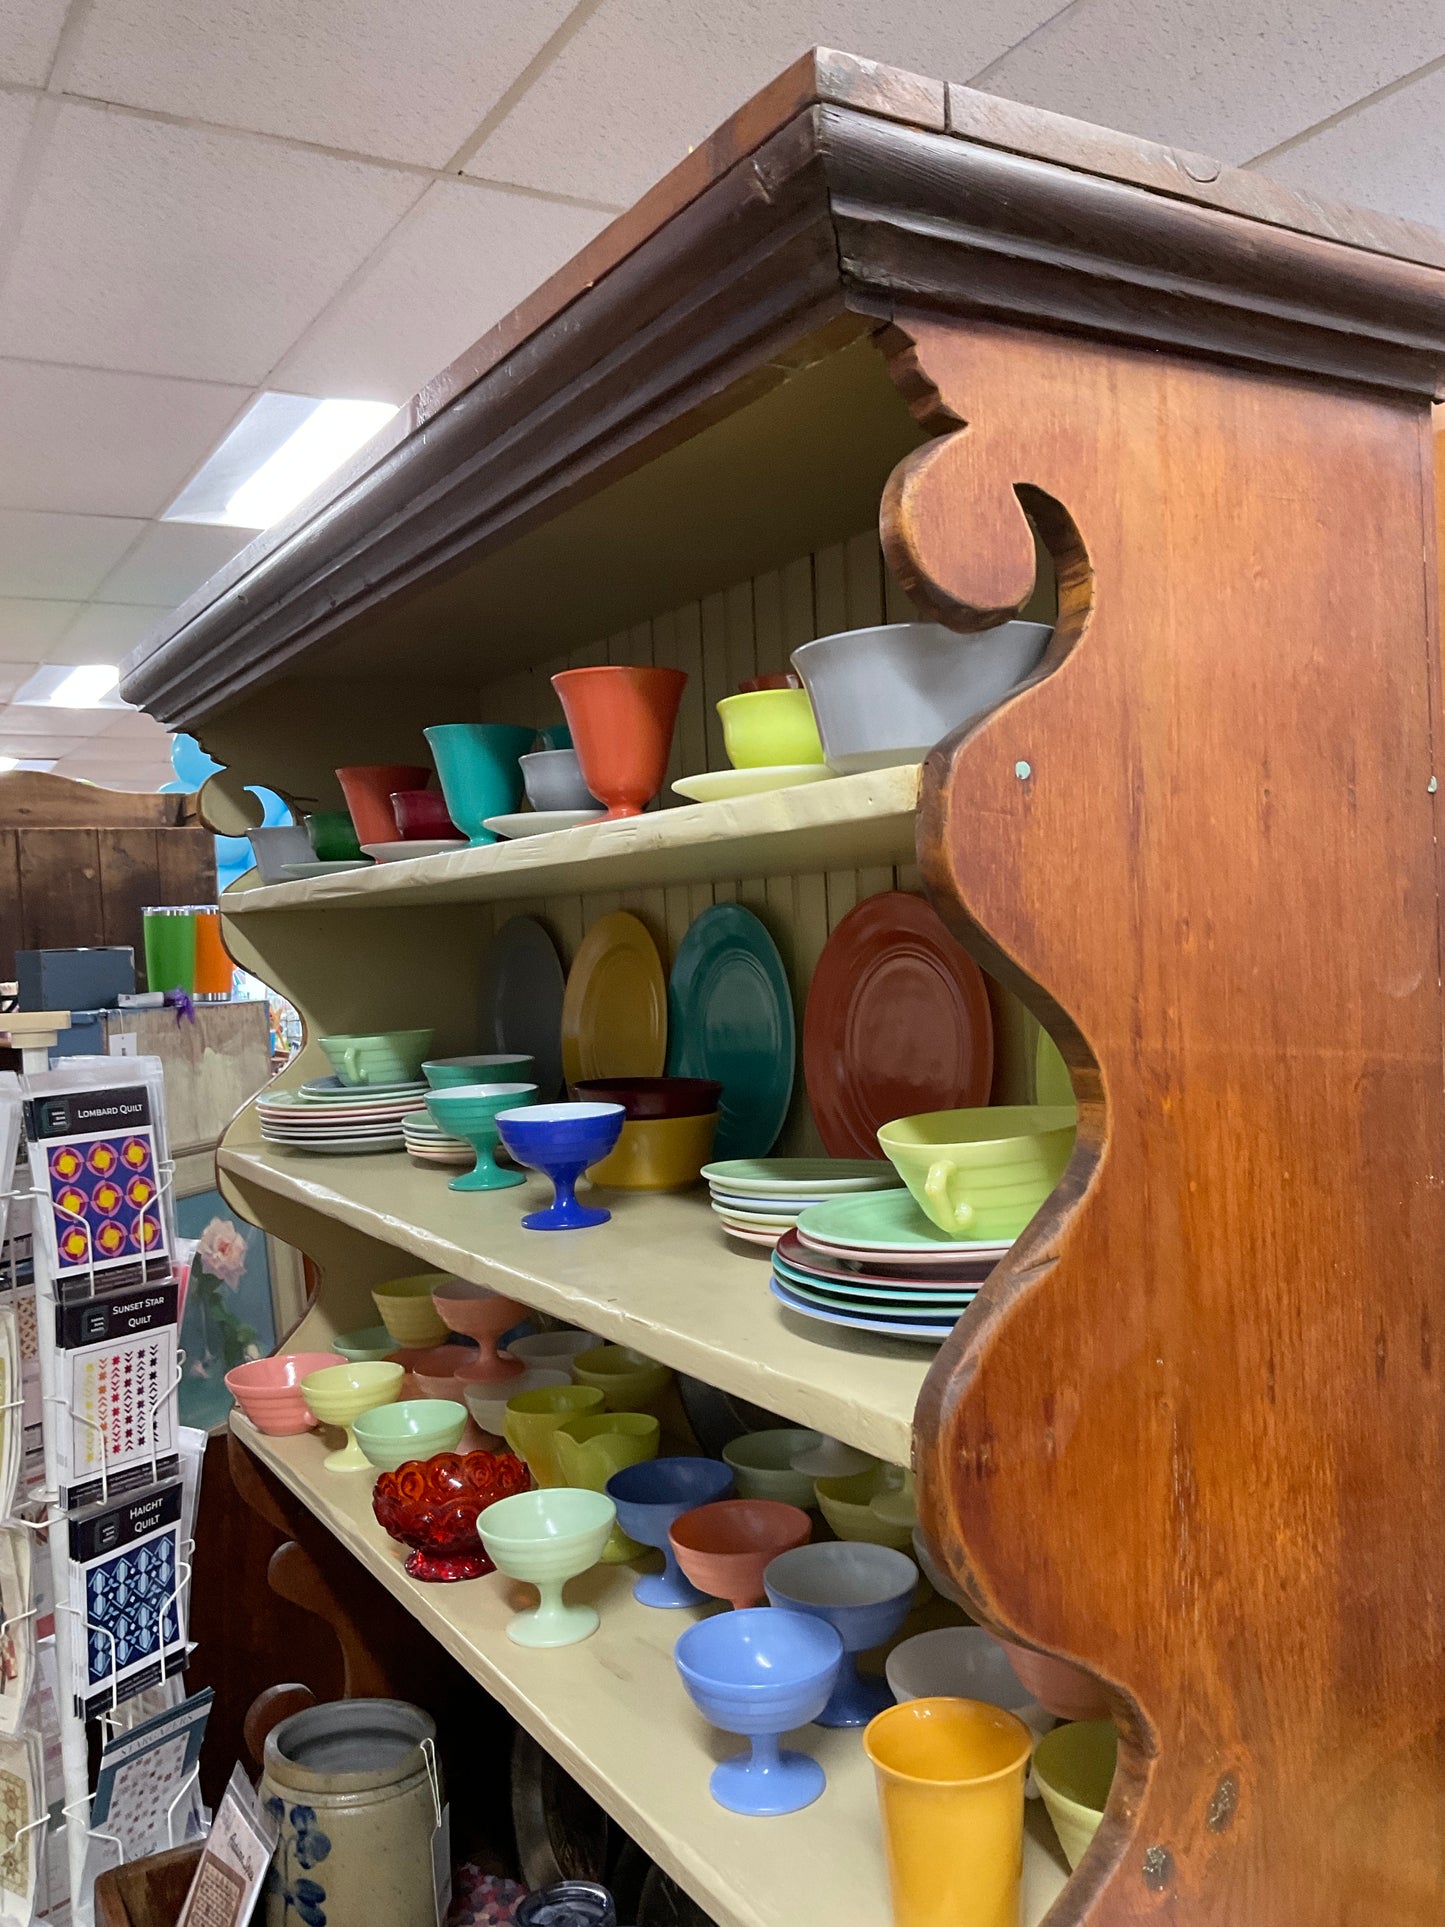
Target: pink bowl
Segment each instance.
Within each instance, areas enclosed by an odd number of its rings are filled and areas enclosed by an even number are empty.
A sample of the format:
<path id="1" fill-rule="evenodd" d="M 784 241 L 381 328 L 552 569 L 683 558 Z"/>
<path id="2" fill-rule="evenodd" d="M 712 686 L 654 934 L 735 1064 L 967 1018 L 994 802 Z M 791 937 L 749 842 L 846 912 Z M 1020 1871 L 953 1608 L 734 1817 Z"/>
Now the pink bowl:
<path id="1" fill-rule="evenodd" d="M 478 1352 L 475 1344 L 459 1345 L 442 1344 L 434 1347 L 398 1349 L 389 1355 L 390 1361 L 403 1364 L 416 1388 L 416 1395 L 429 1398 L 447 1398 L 460 1400 L 461 1394 L 455 1382 L 462 1367 L 475 1361 Z M 403 1396 L 413 1395 L 404 1388 Z"/>
<path id="2" fill-rule="evenodd" d="M 243 1413 L 259 1432 L 274 1436 L 288 1436 L 303 1433 L 315 1427 L 316 1421 L 301 1393 L 301 1380 L 311 1372 L 346 1362 L 338 1354 L 330 1352 L 309 1352 L 249 1360 L 226 1373 L 224 1383 Z"/>
<path id="3" fill-rule="evenodd" d="M 1019 1682 L 1046 1711 L 1063 1721 L 1093 1721 L 1110 1717 L 1110 1706 L 1102 1688 L 1092 1676 L 1068 1662 L 1041 1654 L 993 1635 L 1003 1650 Z"/>

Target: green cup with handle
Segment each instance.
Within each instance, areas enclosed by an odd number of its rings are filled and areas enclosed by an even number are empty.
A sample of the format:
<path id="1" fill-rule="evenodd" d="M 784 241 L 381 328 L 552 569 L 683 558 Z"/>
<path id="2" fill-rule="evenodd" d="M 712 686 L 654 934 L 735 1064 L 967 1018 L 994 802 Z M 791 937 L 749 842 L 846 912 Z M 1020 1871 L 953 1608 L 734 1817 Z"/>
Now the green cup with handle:
<path id="1" fill-rule="evenodd" d="M 1072 1153 L 1078 1121 L 1074 1106 L 1032 1106 L 983 1107 L 928 1113 L 896 1120 L 878 1129 L 878 1141 L 925 1215 L 941 1230 L 955 1238 L 972 1242 L 1012 1240 L 1023 1230 L 1058 1181 Z"/>
<path id="2" fill-rule="evenodd" d="M 435 1031 L 428 1028 L 369 1034 L 339 1034 L 321 1038 L 319 1042 L 341 1083 L 350 1086 L 383 1085 L 419 1082 L 421 1064 L 431 1047 Z"/>

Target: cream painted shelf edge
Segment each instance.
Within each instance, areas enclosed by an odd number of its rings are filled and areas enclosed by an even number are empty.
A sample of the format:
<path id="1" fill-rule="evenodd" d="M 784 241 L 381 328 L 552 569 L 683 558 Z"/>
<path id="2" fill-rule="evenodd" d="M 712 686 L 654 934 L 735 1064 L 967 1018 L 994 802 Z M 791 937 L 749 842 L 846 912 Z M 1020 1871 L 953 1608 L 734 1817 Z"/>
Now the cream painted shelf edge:
<path id="1" fill-rule="evenodd" d="M 688 1701 L 672 1661 L 672 1644 L 694 1615 L 641 1607 L 630 1597 L 634 1572 L 628 1566 L 600 1567 L 569 1585 L 568 1597 L 597 1603 L 602 1624 L 591 1640 L 550 1652 L 526 1651 L 506 1639 L 505 1621 L 532 1594 L 495 1576 L 449 1585 L 416 1582 L 402 1570 L 401 1552 L 372 1516 L 370 1475 L 327 1473 L 320 1463 L 326 1448 L 318 1434 L 272 1440 L 233 1416 L 236 1435 L 406 1608 L 723 1927 L 795 1927 L 796 1923 L 850 1922 L 850 1927 L 887 1927 L 890 1915 L 873 1778 L 857 1731 L 807 1728 L 799 1742 L 823 1763 L 830 1784 L 815 1806 L 783 1819 L 761 1820 L 730 1815 L 711 1800 L 706 1783 L 714 1759 L 739 1750 L 742 1743 L 713 1732 Z M 1039 1801 L 1033 1801 L 1026 1826 L 1021 1927 L 1037 1927 L 1067 1877 Z"/>
<path id="2" fill-rule="evenodd" d="M 912 861 L 921 766 L 914 763 L 730 800 L 659 810 L 635 817 L 308 880 L 227 891 L 223 907 L 228 917 L 301 908 L 371 908 L 402 902 L 478 902 L 513 897 L 639 887 Z"/>
<path id="3" fill-rule="evenodd" d="M 612 1223 L 579 1233 L 529 1233 L 520 1224 L 521 1214 L 551 1196 L 544 1179 L 494 1193 L 452 1193 L 443 1175 L 416 1167 L 401 1153 L 324 1157 L 230 1143 L 218 1154 L 222 1171 L 413 1255 L 424 1265 L 495 1287 L 528 1306 L 640 1351 L 798 1424 L 814 1427 L 897 1464 L 910 1463 L 913 1411 L 935 1347 L 858 1334 L 792 1317 L 770 1296 L 767 1252 L 736 1249 L 725 1239 L 703 1193 L 646 1196 L 609 1191 Z M 325 1288 L 303 1329 L 308 1344 L 330 1336 Z"/>

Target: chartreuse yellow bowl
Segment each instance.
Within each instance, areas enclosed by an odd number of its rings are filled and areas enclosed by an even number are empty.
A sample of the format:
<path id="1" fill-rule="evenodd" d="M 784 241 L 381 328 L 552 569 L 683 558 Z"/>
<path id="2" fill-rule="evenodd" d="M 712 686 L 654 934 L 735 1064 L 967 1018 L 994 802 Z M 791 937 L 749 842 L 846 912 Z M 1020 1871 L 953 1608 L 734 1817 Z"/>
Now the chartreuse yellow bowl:
<path id="1" fill-rule="evenodd" d="M 721 699 L 716 706 L 722 723 L 726 751 L 733 766 L 737 769 L 824 763 L 824 754 L 811 702 L 806 690 L 787 688 L 745 692 Z"/>
<path id="2" fill-rule="evenodd" d="M 568 1420 L 600 1413 L 604 1404 L 602 1392 L 591 1385 L 565 1384 L 532 1389 L 510 1397 L 505 1406 L 502 1431 L 508 1445 L 527 1465 L 539 1487 L 562 1487 L 566 1482 L 556 1453 L 554 1434 Z"/>
<path id="3" fill-rule="evenodd" d="M 1013 1240 L 1023 1230 L 1060 1178 L 1073 1150 L 1077 1116 L 1071 1107 L 1001 1106 L 934 1112 L 899 1119 L 878 1129 L 878 1141 L 922 1210 L 944 1233 L 969 1242 Z"/>
<path id="4" fill-rule="evenodd" d="M 1107 1802 L 1117 1762 L 1117 1733 L 1109 1719 L 1060 1725 L 1038 1742 L 1034 1763 L 1035 1778 L 1071 1869 L 1077 1867 L 1100 1825 Z"/>
<path id="5" fill-rule="evenodd" d="M 718 1119 L 716 1110 L 706 1114 L 690 1116 L 624 1119 L 617 1143 L 607 1156 L 588 1170 L 588 1176 L 595 1184 L 621 1189 L 662 1192 L 687 1188 L 700 1182 L 702 1166 L 711 1158 Z"/>
<path id="6" fill-rule="evenodd" d="M 340 1471 L 366 1470 L 369 1462 L 355 1439 L 353 1428 L 360 1415 L 398 1399 L 405 1371 L 399 1362 L 359 1361 L 325 1367 L 308 1375 L 302 1382 L 303 1395 L 312 1413 L 324 1424 L 346 1430 L 346 1446 L 328 1455 L 324 1462 L 328 1469 Z"/>
<path id="7" fill-rule="evenodd" d="M 435 1272 L 414 1275 L 388 1281 L 372 1289 L 373 1300 L 386 1328 L 399 1346 L 416 1349 L 431 1347 L 446 1341 L 448 1327 L 433 1303 L 432 1293 L 435 1287 L 450 1282 L 448 1274 Z"/>
<path id="8" fill-rule="evenodd" d="M 576 1385 L 596 1388 L 602 1396 L 607 1410 L 614 1413 L 635 1413 L 650 1410 L 672 1381 L 672 1371 L 630 1348 L 614 1345 L 602 1345 L 574 1357 L 570 1366 Z"/>

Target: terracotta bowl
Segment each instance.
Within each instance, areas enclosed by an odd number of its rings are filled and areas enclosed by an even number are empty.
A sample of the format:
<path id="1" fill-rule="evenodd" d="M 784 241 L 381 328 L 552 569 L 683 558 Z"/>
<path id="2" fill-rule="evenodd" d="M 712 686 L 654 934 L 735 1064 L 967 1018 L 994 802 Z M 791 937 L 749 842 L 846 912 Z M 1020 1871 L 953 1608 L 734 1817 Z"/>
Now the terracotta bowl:
<path id="1" fill-rule="evenodd" d="M 458 1279 L 447 1279 L 433 1287 L 432 1298 L 435 1309 L 448 1328 L 475 1341 L 476 1354 L 464 1361 L 456 1376 L 467 1382 L 488 1383 L 516 1378 L 524 1368 L 519 1361 L 498 1353 L 497 1338 L 522 1322 L 528 1316 L 525 1307 L 484 1286 Z"/>
<path id="2" fill-rule="evenodd" d="M 762 1574 L 772 1558 L 810 1540 L 813 1526 L 809 1515 L 796 1506 L 772 1500 L 726 1499 L 688 1511 L 675 1520 L 670 1530 L 670 1542 L 680 1570 L 699 1590 L 727 1601 L 737 1609 L 754 1605 L 766 1598 Z"/>
<path id="3" fill-rule="evenodd" d="M 226 1373 L 224 1383 L 248 1420 L 261 1432 L 273 1436 L 291 1436 L 313 1429 L 317 1422 L 302 1393 L 301 1380 L 311 1372 L 346 1362 L 338 1352 L 309 1352 L 250 1360 Z"/>
<path id="4" fill-rule="evenodd" d="M 1058 1719 L 1073 1722 L 1090 1722 L 1109 1718 L 1109 1704 L 1102 1688 L 1092 1676 L 1068 1662 L 1041 1654 L 1000 1638 L 997 1642 L 1003 1649 L 1019 1681 L 1037 1702 Z"/>
<path id="5" fill-rule="evenodd" d="M 413 1549 L 404 1567 L 415 1578 L 432 1581 L 450 1581 L 478 1576 L 494 1569 L 478 1538 L 477 1517 L 489 1504 L 529 1488 L 527 1469 L 511 1453 L 479 1451 L 460 1455 L 448 1452 L 424 1461 L 410 1461 L 378 1477 L 373 1490 L 374 1516 L 390 1536 Z"/>
<path id="6" fill-rule="evenodd" d="M 403 1397 L 460 1398 L 461 1394 L 456 1382 L 459 1369 L 477 1354 L 474 1345 L 459 1346 L 445 1343 L 434 1347 L 394 1349 L 385 1356 L 401 1364 L 408 1375 L 409 1385 L 403 1387 Z"/>

